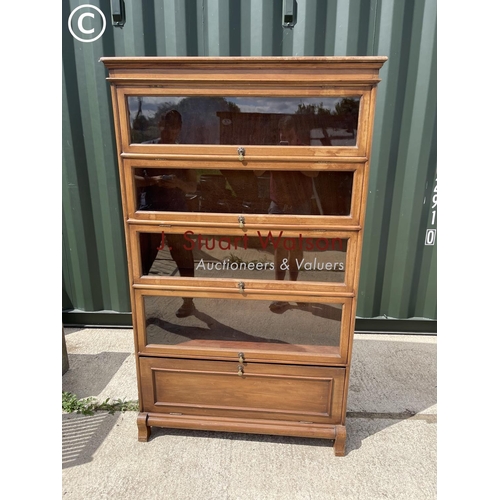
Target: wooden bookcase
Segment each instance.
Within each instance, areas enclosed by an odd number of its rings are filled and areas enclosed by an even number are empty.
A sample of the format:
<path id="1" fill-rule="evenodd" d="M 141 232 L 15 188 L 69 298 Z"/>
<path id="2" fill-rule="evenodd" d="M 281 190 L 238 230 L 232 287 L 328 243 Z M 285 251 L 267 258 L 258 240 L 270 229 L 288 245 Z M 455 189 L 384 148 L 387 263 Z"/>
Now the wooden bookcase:
<path id="1" fill-rule="evenodd" d="M 345 418 L 369 172 L 369 165 L 377 83 L 385 57 L 322 57 L 186 58 L 101 58 L 109 73 L 113 106 L 132 307 L 140 407 L 138 419 L 139 441 L 147 441 L 152 427 L 160 427 L 271 434 L 333 439 L 336 456 L 345 455 Z"/>

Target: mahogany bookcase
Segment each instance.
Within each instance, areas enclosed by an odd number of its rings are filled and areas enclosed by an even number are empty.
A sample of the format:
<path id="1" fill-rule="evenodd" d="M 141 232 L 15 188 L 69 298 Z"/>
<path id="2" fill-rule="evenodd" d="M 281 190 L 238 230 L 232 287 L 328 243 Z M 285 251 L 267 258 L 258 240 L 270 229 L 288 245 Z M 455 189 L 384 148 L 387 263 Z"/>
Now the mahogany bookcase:
<path id="1" fill-rule="evenodd" d="M 139 395 L 138 440 L 147 442 L 152 427 L 160 427 L 269 434 L 333 439 L 335 456 L 345 455 L 346 410 L 367 193 L 376 90 L 385 57 L 163 57 L 123 58 L 103 57 L 111 89 L 127 254 Z"/>

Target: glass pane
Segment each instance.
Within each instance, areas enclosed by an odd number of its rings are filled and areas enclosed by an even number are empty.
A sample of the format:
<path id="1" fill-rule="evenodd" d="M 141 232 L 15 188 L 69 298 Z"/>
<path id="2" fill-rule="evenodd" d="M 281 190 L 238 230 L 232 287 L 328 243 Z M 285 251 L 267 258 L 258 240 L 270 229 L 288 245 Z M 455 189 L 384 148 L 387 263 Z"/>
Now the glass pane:
<path id="1" fill-rule="evenodd" d="M 346 258 L 348 245 L 348 239 L 315 237 L 301 234 L 297 237 L 291 237 L 281 230 L 269 230 L 257 231 L 255 237 L 247 234 L 225 236 L 200 234 L 190 229 L 181 234 L 173 234 L 163 231 L 159 233 L 139 233 L 142 274 L 152 276 L 178 276 L 192 278 L 217 278 L 283 280 L 345 283 Z"/>
<path id="2" fill-rule="evenodd" d="M 184 299 L 180 297 L 144 296 L 147 344 L 158 344 L 175 345 L 188 343 L 201 345 L 210 341 L 236 341 L 250 343 L 252 342 L 291 345 L 339 346 L 342 314 L 342 304 L 332 304 L 283 302 L 279 303 L 259 300 L 241 300 L 206 298 Z"/>
<path id="3" fill-rule="evenodd" d="M 172 169 L 133 168 L 136 190 L 136 206 L 138 211 L 210 212 L 215 213 L 293 214 L 306 215 L 326 215 L 345 216 L 350 214 L 354 172 L 350 171 L 321 172 L 315 171 L 302 172 L 298 171 L 201 170 Z"/>
<path id="4" fill-rule="evenodd" d="M 128 104 L 131 135 L 131 143 L 192 144 L 263 145 L 352 146 L 356 146 L 360 97 L 265 97 L 151 96 L 128 97 Z"/>

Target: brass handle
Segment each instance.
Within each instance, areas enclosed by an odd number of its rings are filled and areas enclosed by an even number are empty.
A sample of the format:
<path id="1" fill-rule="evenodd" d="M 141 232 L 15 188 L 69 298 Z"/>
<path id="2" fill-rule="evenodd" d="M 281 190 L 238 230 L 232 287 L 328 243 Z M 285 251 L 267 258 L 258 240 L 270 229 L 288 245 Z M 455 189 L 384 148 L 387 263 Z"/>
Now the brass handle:
<path id="1" fill-rule="evenodd" d="M 240 363 L 244 363 L 244 354 L 245 353 L 241 352 L 239 354 L 238 352 L 239 362 Z"/>
<path id="2" fill-rule="evenodd" d="M 239 160 L 242 161 L 244 160 L 245 150 L 245 148 L 241 147 L 240 146 L 237 150 L 238 156 L 239 156 Z"/>
<path id="3" fill-rule="evenodd" d="M 241 215 L 238 218 L 239 226 L 242 230 L 244 227 L 245 221 L 245 217 Z"/>
<path id="4" fill-rule="evenodd" d="M 238 366 L 238 376 L 241 376 L 239 377 L 243 376 L 243 366 L 239 365 Z"/>
<path id="5" fill-rule="evenodd" d="M 245 286 L 244 282 L 239 282 L 238 285 L 239 290 L 242 294 L 243 292 L 244 294 Z"/>

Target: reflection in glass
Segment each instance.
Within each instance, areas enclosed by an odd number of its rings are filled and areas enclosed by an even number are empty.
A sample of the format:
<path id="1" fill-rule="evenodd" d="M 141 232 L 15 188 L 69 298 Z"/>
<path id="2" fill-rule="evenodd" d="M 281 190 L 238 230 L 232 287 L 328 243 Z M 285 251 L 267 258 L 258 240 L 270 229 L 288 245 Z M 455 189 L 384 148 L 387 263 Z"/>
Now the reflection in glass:
<path id="1" fill-rule="evenodd" d="M 279 120 L 286 116 L 292 117 L 296 125 L 299 141 L 296 145 L 321 146 L 356 146 L 360 97 L 260 97 L 156 96 L 134 96 L 128 98 L 131 138 L 131 143 L 158 143 L 161 135 L 161 122 L 166 113 L 171 110 L 177 110 L 183 117 L 184 126 L 177 141 L 182 144 L 269 145 L 286 144 L 286 140 L 280 139 L 278 128 Z"/>
<path id="2" fill-rule="evenodd" d="M 136 206 L 138 211 L 155 211 L 231 213 L 279 214 L 284 213 L 345 216 L 350 214 L 354 172 L 344 171 L 331 172 L 267 171 L 227 170 L 199 170 L 134 168 L 136 195 Z M 178 185 L 185 186 L 184 190 L 169 188 L 174 178 Z"/>
<path id="3" fill-rule="evenodd" d="M 286 278 L 301 281 L 344 283 L 348 243 L 348 239 L 318 237 L 301 234 L 297 237 L 291 237 L 281 230 L 267 230 L 257 231 L 255 236 L 243 235 L 214 235 L 200 234 L 193 230 L 187 230 L 182 234 L 171 234 L 167 232 L 139 234 L 142 269 L 142 274 L 150 276 L 172 276 L 209 278 L 282 280 Z M 294 254 L 292 258 L 282 253 L 281 249 Z"/>
<path id="4" fill-rule="evenodd" d="M 143 210 L 188 211 L 186 195 L 197 190 L 197 177 L 195 171 L 188 170 L 157 169 L 150 172 L 146 169 L 136 170 L 134 176 L 135 185 L 140 191 L 140 196 L 138 200 L 138 208 Z M 158 142 L 164 144 L 175 144 L 182 129 L 183 121 L 182 116 L 177 110 L 171 110 L 161 116 L 159 124 L 159 135 Z"/>
<path id="5" fill-rule="evenodd" d="M 342 304 L 301 303 L 290 302 L 278 313 L 272 312 L 268 301 L 201 298 L 194 298 L 195 308 L 190 316 L 179 319 L 175 314 L 182 300 L 178 297 L 144 296 L 147 344 L 180 345 L 178 344 L 206 345 L 211 341 L 232 341 L 250 343 L 282 344 L 284 350 L 290 350 L 291 345 L 339 346 L 342 313 Z"/>

